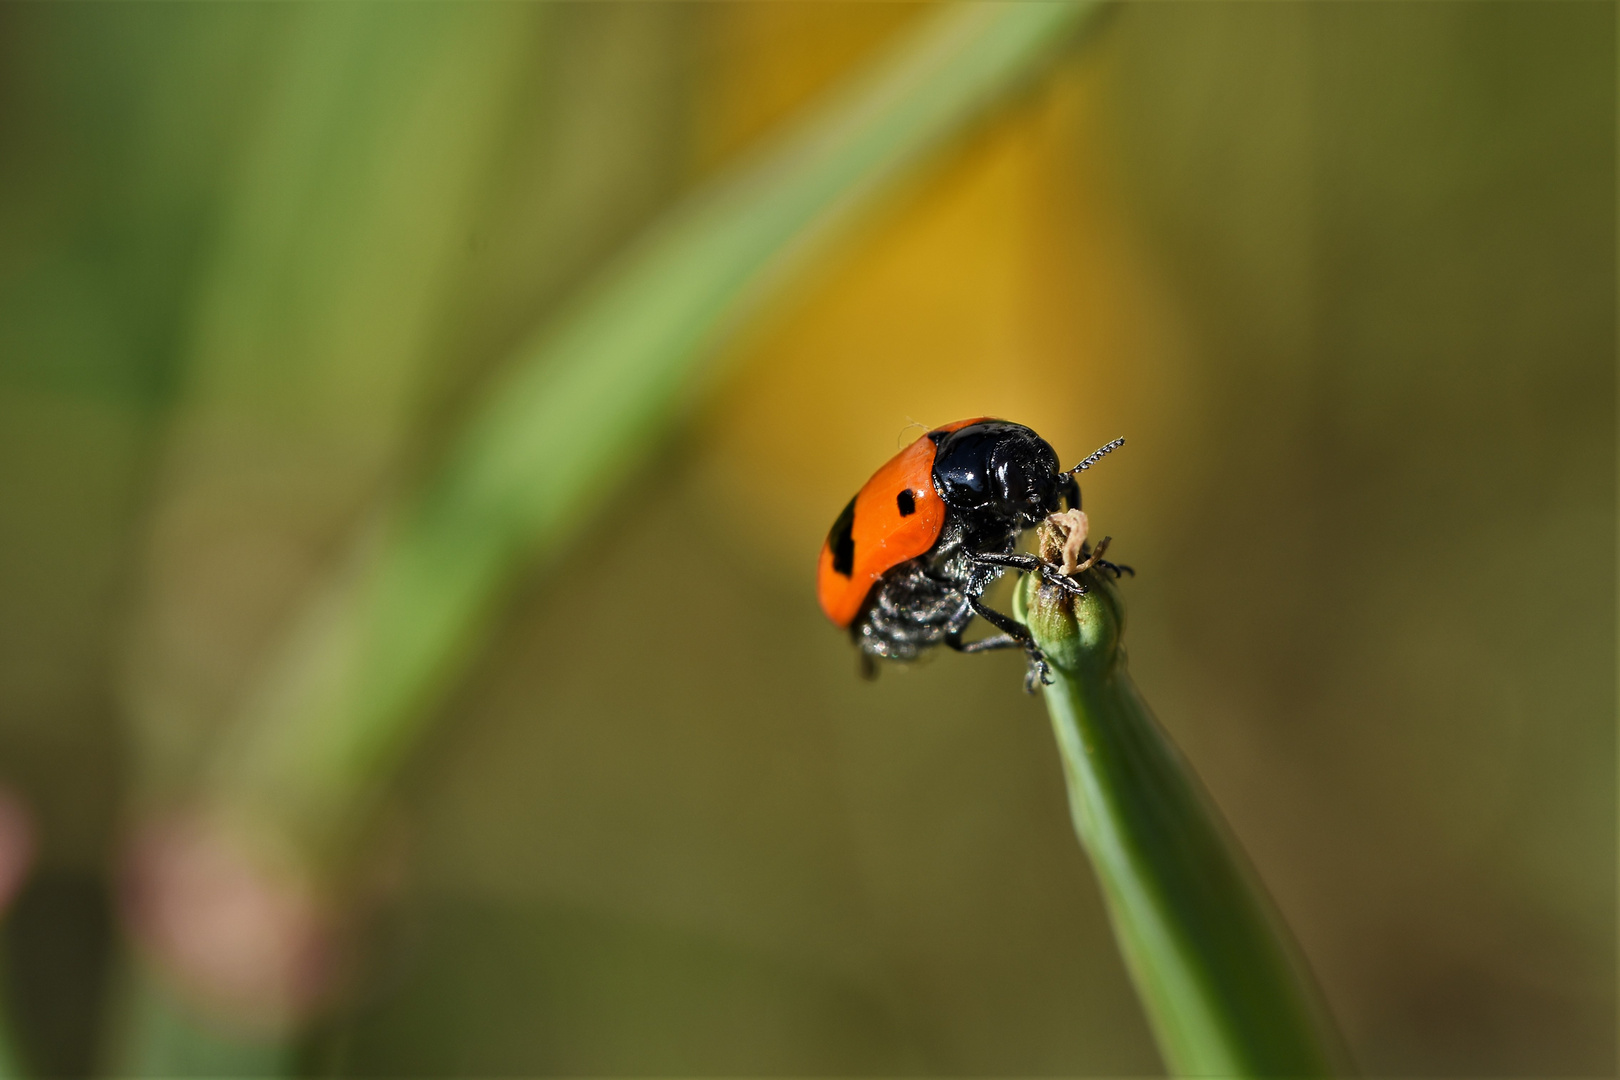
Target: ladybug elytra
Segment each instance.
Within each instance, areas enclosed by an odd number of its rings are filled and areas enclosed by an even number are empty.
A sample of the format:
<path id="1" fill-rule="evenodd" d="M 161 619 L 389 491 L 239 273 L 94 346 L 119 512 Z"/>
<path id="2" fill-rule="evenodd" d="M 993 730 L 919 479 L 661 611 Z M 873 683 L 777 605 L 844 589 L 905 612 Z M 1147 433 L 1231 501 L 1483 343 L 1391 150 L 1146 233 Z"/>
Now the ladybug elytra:
<path id="1" fill-rule="evenodd" d="M 1124 442 L 1115 440 L 1064 472 L 1052 447 L 1029 427 L 988 417 L 946 424 L 917 439 L 878 470 L 839 514 L 821 550 L 817 594 L 829 620 L 849 631 L 869 675 L 875 658 L 910 660 L 939 643 L 964 654 L 1020 646 L 1030 657 L 1029 687 L 1048 680 L 1044 661 L 1022 623 L 981 603 L 981 593 L 1007 569 L 1036 573 L 1079 596 L 1086 587 L 1057 565 L 1015 551 L 1020 535 L 1062 509 L 1080 510 L 1080 491 L 1075 475 Z M 976 614 L 1001 632 L 974 642 L 963 642 L 963 634 Z M 1132 571 L 1101 560 L 1105 537 L 1087 563 L 1116 574 Z"/>

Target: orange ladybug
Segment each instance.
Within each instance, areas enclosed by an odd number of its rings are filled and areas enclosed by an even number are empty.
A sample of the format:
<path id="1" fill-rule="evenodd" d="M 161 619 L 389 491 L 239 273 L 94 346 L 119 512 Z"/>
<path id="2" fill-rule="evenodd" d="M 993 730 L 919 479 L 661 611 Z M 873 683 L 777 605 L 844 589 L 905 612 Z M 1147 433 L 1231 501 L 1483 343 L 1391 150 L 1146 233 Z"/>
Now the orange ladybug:
<path id="1" fill-rule="evenodd" d="M 1023 624 L 982 604 L 980 594 L 1008 568 L 1038 574 L 1080 595 L 1086 588 L 1053 565 L 1015 551 L 1019 536 L 1068 504 L 1072 510 L 1081 507 L 1076 475 L 1124 442 L 1116 439 L 1065 472 L 1051 446 L 1027 426 L 990 418 L 973 418 L 937 427 L 905 448 L 874 474 L 837 517 L 819 554 L 818 595 L 823 611 L 834 624 L 849 631 L 869 675 L 875 658 L 910 660 L 937 643 L 965 653 L 1020 646 L 1030 655 L 1029 687 L 1048 680 L 1044 662 Z M 976 614 L 1002 632 L 992 637 L 965 643 L 962 635 Z M 1097 559 L 1093 564 L 1116 574 L 1135 571 Z"/>

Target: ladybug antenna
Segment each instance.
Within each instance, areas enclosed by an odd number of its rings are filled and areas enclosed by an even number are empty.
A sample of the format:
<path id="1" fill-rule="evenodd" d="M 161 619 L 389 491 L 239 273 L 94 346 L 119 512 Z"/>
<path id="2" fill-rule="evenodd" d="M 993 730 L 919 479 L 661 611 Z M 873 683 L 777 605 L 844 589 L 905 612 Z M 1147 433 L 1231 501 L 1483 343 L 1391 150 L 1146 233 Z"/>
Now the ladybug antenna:
<path id="1" fill-rule="evenodd" d="M 1125 439 L 1120 437 L 1095 450 L 1072 469 L 1068 470 L 1068 474 L 1072 474 L 1087 470 L 1104 456 L 1123 445 Z"/>

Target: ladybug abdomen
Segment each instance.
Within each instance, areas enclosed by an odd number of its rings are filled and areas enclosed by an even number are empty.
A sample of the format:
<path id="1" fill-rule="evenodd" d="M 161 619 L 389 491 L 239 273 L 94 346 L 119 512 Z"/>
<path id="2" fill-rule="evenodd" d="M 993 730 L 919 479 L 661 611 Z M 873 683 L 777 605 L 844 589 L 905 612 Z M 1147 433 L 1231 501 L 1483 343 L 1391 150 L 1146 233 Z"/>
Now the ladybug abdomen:
<path id="1" fill-rule="evenodd" d="M 936 546 L 928 552 L 891 568 L 878 579 L 850 627 L 852 639 L 866 654 L 889 659 L 910 660 L 954 634 L 960 634 L 975 615 L 970 602 L 1003 572 L 997 567 L 974 563 L 965 553 L 963 524 L 949 520 Z M 1016 545 L 1016 534 L 1010 532 L 992 537 L 972 536 L 974 552 L 1010 552 Z"/>
<path id="2" fill-rule="evenodd" d="M 938 644 L 949 634 L 960 631 L 973 616 L 967 593 L 960 584 L 942 579 L 927 572 L 926 559 L 919 558 L 892 569 L 874 587 L 860 616 L 851 628 L 852 636 L 862 650 L 874 656 L 899 660 L 914 660 L 923 650 Z"/>

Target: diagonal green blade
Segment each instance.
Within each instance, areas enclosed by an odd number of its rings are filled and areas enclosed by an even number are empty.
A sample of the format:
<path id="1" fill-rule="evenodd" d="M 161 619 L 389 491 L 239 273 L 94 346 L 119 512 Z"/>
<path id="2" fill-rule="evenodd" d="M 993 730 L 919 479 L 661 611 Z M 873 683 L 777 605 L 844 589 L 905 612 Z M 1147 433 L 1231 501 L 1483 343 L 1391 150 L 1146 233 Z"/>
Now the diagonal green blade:
<path id="1" fill-rule="evenodd" d="M 1074 603 L 1027 578 L 1015 593 L 1015 616 L 1025 620 L 1052 669 L 1045 695 L 1067 783 L 1074 828 L 1094 867 L 1124 959 L 1166 1062 L 1177 1076 L 1338 1076 L 1346 1070 L 1338 1038 L 1285 925 L 1192 769 L 1157 722 L 1128 674 L 1119 644 L 1124 611 L 1111 584 L 1088 572 L 1089 593 Z"/>

